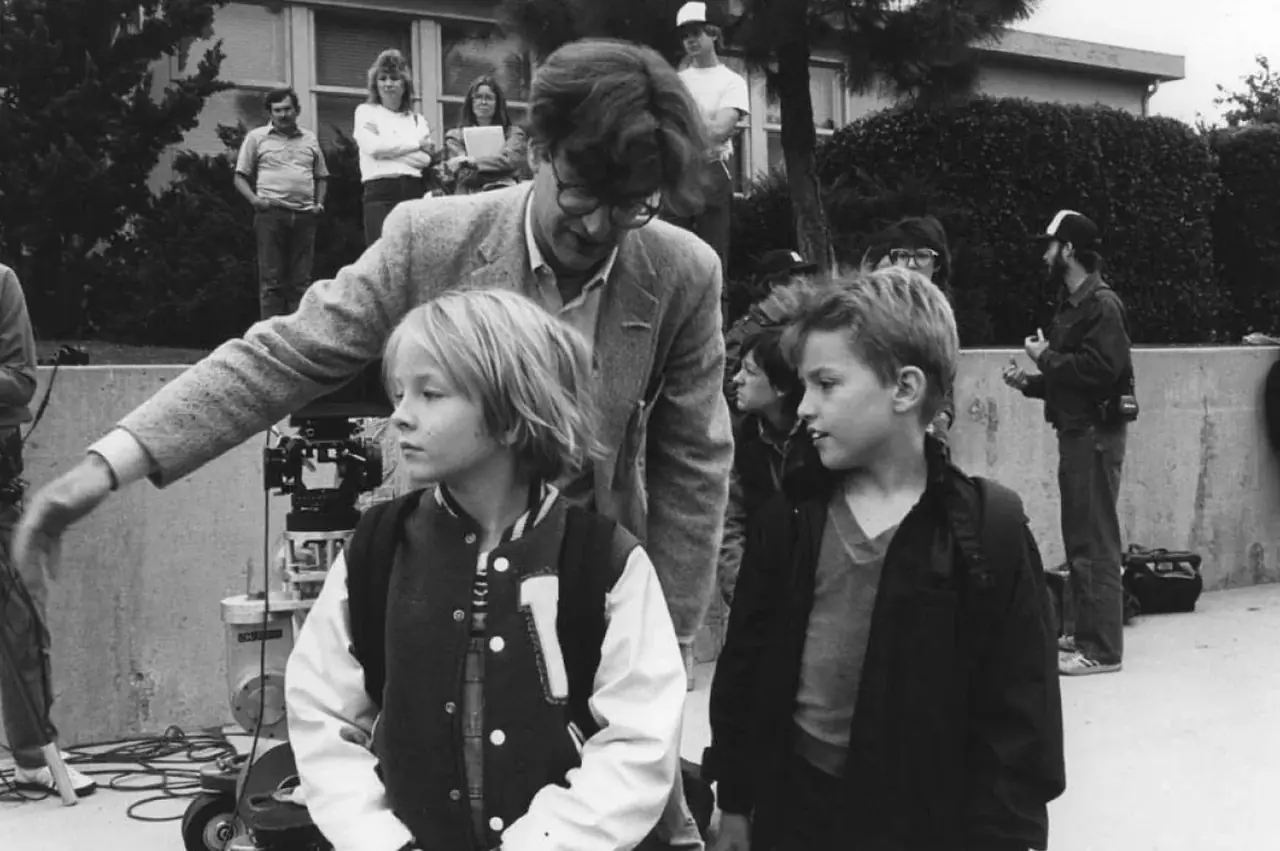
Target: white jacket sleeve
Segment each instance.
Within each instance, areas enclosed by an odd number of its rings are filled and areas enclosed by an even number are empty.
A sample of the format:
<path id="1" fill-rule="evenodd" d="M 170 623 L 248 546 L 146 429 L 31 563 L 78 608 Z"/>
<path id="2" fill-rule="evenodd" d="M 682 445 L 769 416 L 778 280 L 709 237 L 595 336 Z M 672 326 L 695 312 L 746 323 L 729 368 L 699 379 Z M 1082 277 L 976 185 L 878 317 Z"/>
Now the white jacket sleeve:
<path id="1" fill-rule="evenodd" d="M 422 153 L 419 145 L 420 139 L 413 140 L 398 138 L 389 132 L 389 128 L 380 126 L 377 112 L 372 105 L 362 104 L 355 109 L 353 135 L 359 149 L 362 153 L 375 159 L 393 159 L 417 152 Z"/>
<path id="2" fill-rule="evenodd" d="M 391 811 L 382 782 L 376 774 L 377 759 L 368 745 L 378 710 L 365 692 L 363 666 L 352 656 L 345 558 L 340 555 L 331 567 L 321 591 L 302 628 L 286 668 L 286 700 L 290 742 L 294 752 L 303 795 L 313 821 L 337 851 L 397 851 L 413 838 L 409 830 Z"/>
<path id="3" fill-rule="evenodd" d="M 607 629 L 589 707 L 602 729 L 584 743 L 580 767 L 567 773 L 568 788 L 550 784 L 535 795 L 526 814 L 512 824 L 502 835 L 502 851 L 625 851 L 639 844 L 656 824 L 672 792 L 679 763 L 679 739 L 686 692 L 686 675 L 675 632 L 657 576 L 646 553 L 639 547 L 633 551 L 622 574 L 606 601 Z"/>

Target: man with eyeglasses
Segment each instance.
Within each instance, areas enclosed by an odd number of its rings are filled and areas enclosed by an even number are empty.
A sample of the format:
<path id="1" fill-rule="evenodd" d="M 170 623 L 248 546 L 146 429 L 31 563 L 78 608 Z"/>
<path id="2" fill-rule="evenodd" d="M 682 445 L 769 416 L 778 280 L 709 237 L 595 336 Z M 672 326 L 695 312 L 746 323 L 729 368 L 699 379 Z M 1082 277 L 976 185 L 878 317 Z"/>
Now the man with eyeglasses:
<path id="1" fill-rule="evenodd" d="M 949 301 L 953 301 L 953 294 L 949 284 L 951 272 L 951 257 L 944 228 L 934 216 L 904 218 L 873 237 L 862 261 L 862 268 L 867 271 L 897 265 L 917 271 L 926 276 L 943 291 Z M 946 444 L 955 419 L 954 397 L 948 395 L 929 427 L 930 434 Z"/>
<path id="2" fill-rule="evenodd" d="M 388 216 L 379 239 L 353 264 L 309 288 L 295 314 L 263 320 L 176 378 L 95 445 L 78 465 L 35 495 L 18 531 L 17 556 L 22 569 L 35 572 L 54 559 L 63 530 L 102 503 L 112 491 L 145 477 L 164 488 L 344 382 L 379 355 L 392 328 L 414 306 L 452 288 L 498 287 L 523 292 L 587 336 L 597 365 L 604 454 L 581 479 L 561 483 L 564 494 L 615 518 L 647 544 L 687 661 L 712 595 L 733 450 L 727 404 L 721 392 L 724 364 L 721 312 L 722 271 L 716 253 L 695 235 L 654 218 L 660 206 L 691 213 L 700 203 L 701 158 L 710 145 L 700 114 L 674 69 L 653 50 L 632 44 L 599 40 L 570 43 L 551 54 L 537 71 L 529 102 L 533 181 L 478 195 L 403 202 Z M 679 736 L 669 742 L 647 727 L 645 711 L 628 712 L 622 722 L 655 788 L 572 791 L 558 811 L 571 833 L 556 844 L 591 849 L 620 829 L 598 805 L 646 794 L 668 794 Z M 674 792 L 658 828 L 671 847 L 701 849 L 701 838 L 684 802 L 678 771 Z M 496 848 L 501 838 L 489 835 L 480 845 Z"/>

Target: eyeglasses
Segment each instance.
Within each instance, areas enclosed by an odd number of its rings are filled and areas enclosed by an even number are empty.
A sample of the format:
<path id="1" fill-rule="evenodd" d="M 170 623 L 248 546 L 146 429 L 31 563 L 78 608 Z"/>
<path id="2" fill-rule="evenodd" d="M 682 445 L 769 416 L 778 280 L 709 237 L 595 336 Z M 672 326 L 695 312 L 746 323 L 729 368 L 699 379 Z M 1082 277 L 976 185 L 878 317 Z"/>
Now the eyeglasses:
<path id="1" fill-rule="evenodd" d="M 561 180 L 553 158 L 547 157 L 557 188 L 557 202 L 564 214 L 577 218 L 592 214 L 602 206 L 610 207 L 610 220 L 614 227 L 625 229 L 635 229 L 643 226 L 653 219 L 661 210 L 661 191 L 656 191 L 643 199 L 606 203 L 580 185 L 567 184 Z"/>
<path id="2" fill-rule="evenodd" d="M 892 263 L 905 265 L 912 262 L 918 267 L 936 261 L 939 256 L 938 252 L 932 249 L 924 248 L 912 249 L 896 248 L 889 251 L 888 255 Z"/>

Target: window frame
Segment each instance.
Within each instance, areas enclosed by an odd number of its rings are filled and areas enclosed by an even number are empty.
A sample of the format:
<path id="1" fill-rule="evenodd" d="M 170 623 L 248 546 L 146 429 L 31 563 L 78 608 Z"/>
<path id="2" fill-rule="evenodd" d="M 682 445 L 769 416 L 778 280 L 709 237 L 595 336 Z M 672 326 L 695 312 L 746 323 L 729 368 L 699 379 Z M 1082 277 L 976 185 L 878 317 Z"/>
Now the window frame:
<path id="1" fill-rule="evenodd" d="M 434 127 L 439 128 L 440 141 L 443 145 L 443 135 L 454 127 L 445 125 L 445 104 L 462 105 L 465 101 L 465 95 L 445 94 L 444 89 L 445 71 L 444 67 L 445 53 L 444 29 L 451 26 L 462 26 L 479 24 L 498 28 L 497 22 L 491 19 L 473 18 L 438 17 L 431 20 L 433 32 L 431 36 L 434 59 L 432 70 L 436 77 L 435 93 L 433 98 L 434 108 Z M 508 110 L 521 110 L 527 117 L 529 104 L 527 99 L 519 100 L 508 98 L 507 102 Z M 532 58 L 526 50 L 524 54 L 524 61 L 529 70 L 530 82 L 532 78 Z"/>
<path id="2" fill-rule="evenodd" d="M 300 76 L 305 83 L 305 92 L 301 83 L 295 89 L 306 106 L 301 124 L 309 128 L 320 138 L 324 135 L 319 124 L 319 102 L 321 97 L 328 95 L 366 99 L 368 95 L 368 87 L 341 86 L 319 83 L 319 57 L 317 31 L 320 26 L 320 19 L 326 16 L 351 17 L 353 13 L 364 11 L 346 7 L 324 5 L 313 7 L 291 7 L 298 15 L 295 28 L 305 31 L 305 51 L 295 51 L 293 56 L 295 69 L 302 64 L 306 72 Z M 429 83 L 422 62 L 424 37 L 423 24 L 427 22 L 421 17 L 406 11 L 377 10 L 372 13 L 378 19 L 405 24 L 410 36 L 409 57 L 415 94 L 410 109 L 420 113 L 425 99 L 424 89 Z M 376 58 L 371 56 L 370 63 Z"/>
<path id="3" fill-rule="evenodd" d="M 841 77 L 841 66 L 838 61 L 821 57 L 811 57 L 810 62 L 811 74 L 814 67 L 829 69 L 836 73 L 836 84 L 832 94 L 831 110 L 835 124 L 834 128 L 819 127 L 815 125 L 815 132 L 819 140 L 831 137 L 840 128 L 848 123 L 849 107 L 849 95 Z M 780 169 L 785 167 L 785 162 L 781 162 L 774 166 L 769 161 L 769 139 L 773 136 L 778 137 L 780 146 L 781 122 L 771 122 L 761 121 L 763 148 L 763 173 L 767 173 L 776 168 Z M 761 113 L 763 118 L 768 119 L 768 100 L 766 91 L 764 109 Z"/>

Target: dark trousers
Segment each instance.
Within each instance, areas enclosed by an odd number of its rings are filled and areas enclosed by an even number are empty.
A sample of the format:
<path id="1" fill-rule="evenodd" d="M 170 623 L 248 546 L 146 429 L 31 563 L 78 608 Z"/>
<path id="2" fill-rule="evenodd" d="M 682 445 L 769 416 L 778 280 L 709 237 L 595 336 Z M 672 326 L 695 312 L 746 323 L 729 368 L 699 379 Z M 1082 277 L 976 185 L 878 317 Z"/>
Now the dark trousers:
<path id="1" fill-rule="evenodd" d="M 425 183 L 421 177 L 398 176 L 372 179 L 363 183 L 363 221 L 366 246 L 371 245 L 380 237 L 384 221 L 396 205 L 404 201 L 424 197 Z"/>
<path id="2" fill-rule="evenodd" d="M 672 219 L 673 223 L 691 231 L 711 246 L 720 258 L 722 269 L 722 275 L 727 274 L 728 253 L 730 241 L 731 207 L 733 195 L 733 185 L 727 162 L 717 160 L 706 165 L 703 187 L 705 207 L 693 217 Z"/>
<path id="3" fill-rule="evenodd" d="M 771 848 L 759 851 L 815 851 L 819 849 L 833 849 L 850 846 L 850 838 L 840 828 L 840 815 L 846 810 L 842 795 L 843 785 L 841 780 L 816 768 L 800 756 L 792 755 L 787 768 L 788 777 L 783 789 L 778 826 L 778 839 Z"/>
<path id="4" fill-rule="evenodd" d="M 57 737 L 49 716 L 53 701 L 49 652 L 50 637 L 45 624 L 45 606 L 46 590 L 43 577 L 27 586 L 19 576 L 11 558 L 12 533 L 20 517 L 21 504 L 6 501 L 0 508 L 0 627 L 12 658 L 0 651 L 0 714 L 6 739 L 18 766 L 35 769 L 46 762 L 40 748 Z M 41 718 L 32 717 L 23 687 Z"/>
<path id="5" fill-rule="evenodd" d="M 291 313 L 296 309 L 304 292 L 311 282 L 317 222 L 317 215 L 312 212 L 296 211 L 278 207 L 255 213 L 254 223 L 258 254 L 260 305 L 261 319 Z"/>
<path id="6" fill-rule="evenodd" d="M 1122 545 L 1117 503 L 1126 443 L 1126 428 L 1122 426 L 1108 428 L 1094 427 L 1059 431 L 1059 484 L 1061 496 L 1061 525 L 1075 615 L 1074 641 L 1084 656 L 1104 664 L 1119 664 L 1123 655 Z"/>

